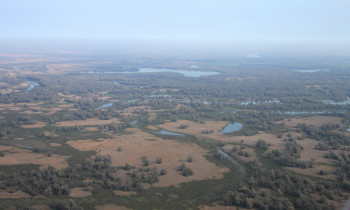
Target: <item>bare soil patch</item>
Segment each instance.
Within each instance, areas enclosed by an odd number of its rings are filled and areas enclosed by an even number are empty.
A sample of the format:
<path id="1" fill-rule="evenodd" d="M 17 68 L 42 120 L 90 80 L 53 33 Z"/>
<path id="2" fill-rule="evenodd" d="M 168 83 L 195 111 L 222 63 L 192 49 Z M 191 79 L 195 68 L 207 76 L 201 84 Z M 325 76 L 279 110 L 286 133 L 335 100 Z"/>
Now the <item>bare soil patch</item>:
<path id="1" fill-rule="evenodd" d="M 161 187 L 172 185 L 177 185 L 181 183 L 194 180 L 217 179 L 223 178 L 223 173 L 228 172 L 229 168 L 219 168 L 214 164 L 206 160 L 203 156 L 207 154 L 207 151 L 194 144 L 176 142 L 159 138 L 136 128 L 132 128 L 127 130 L 128 132 L 132 132 L 132 134 L 117 136 L 112 139 L 103 139 L 99 141 L 86 140 L 68 141 L 67 143 L 74 148 L 83 151 L 97 151 L 99 155 L 110 155 L 112 158 L 112 165 L 118 167 L 123 166 L 127 163 L 137 167 L 143 167 L 142 162 L 142 157 L 146 156 L 150 163 L 148 167 L 157 167 L 159 171 L 164 168 L 167 172 L 167 175 L 161 176 L 159 177 L 160 181 L 152 186 Z M 181 165 L 181 163 L 185 163 L 185 165 L 193 170 L 194 175 L 189 177 L 184 177 L 177 171 L 177 167 Z M 162 164 L 158 164 L 155 162 L 157 158 L 162 158 Z M 186 162 L 188 156 L 193 157 L 193 162 Z M 118 147 L 121 147 L 121 152 L 117 151 Z M 146 139 L 153 139 L 157 141 L 150 141 Z"/>

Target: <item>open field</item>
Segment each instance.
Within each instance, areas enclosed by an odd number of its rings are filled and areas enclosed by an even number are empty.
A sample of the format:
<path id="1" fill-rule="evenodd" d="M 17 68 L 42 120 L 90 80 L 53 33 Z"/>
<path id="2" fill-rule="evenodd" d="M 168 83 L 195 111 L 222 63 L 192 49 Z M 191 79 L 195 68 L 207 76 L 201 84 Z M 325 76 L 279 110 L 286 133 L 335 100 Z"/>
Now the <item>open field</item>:
<path id="1" fill-rule="evenodd" d="M 114 123 L 119 123 L 119 119 L 115 118 L 113 118 L 109 120 L 100 120 L 95 118 L 91 118 L 91 119 L 82 120 L 66 121 L 57 122 L 55 125 L 60 127 L 65 126 L 83 126 L 98 125 L 102 125 Z"/>
<path id="2" fill-rule="evenodd" d="M 221 179 L 224 172 L 228 172 L 228 168 L 219 168 L 204 158 L 207 152 L 194 144 L 174 142 L 175 141 L 164 140 L 135 128 L 126 130 L 133 133 L 116 137 L 113 139 L 106 139 L 97 141 L 87 140 L 69 141 L 68 144 L 74 148 L 83 151 L 95 151 L 100 155 L 110 155 L 112 158 L 112 165 L 118 167 L 124 166 L 127 163 L 133 166 L 142 167 L 142 157 L 146 156 L 150 163 L 148 167 L 157 167 L 158 170 L 165 169 L 168 173 L 164 176 L 160 176 L 158 183 L 153 184 L 154 187 L 162 187 L 172 185 L 177 185 L 183 182 L 186 182 L 194 180 L 217 179 Z M 187 177 L 182 176 L 176 169 L 184 162 L 186 166 L 192 169 L 194 173 L 193 176 Z M 162 163 L 158 164 L 155 162 L 157 158 L 162 158 Z M 194 162 L 187 162 L 186 160 L 190 156 L 193 158 Z M 121 152 L 116 150 L 121 147 Z"/>
<path id="3" fill-rule="evenodd" d="M 12 192 L 8 192 L 3 190 L 0 190 L 0 199 L 17 199 L 30 198 L 31 196 L 26 193 L 25 193 L 21 191 Z"/>
<path id="4" fill-rule="evenodd" d="M 65 162 L 68 157 L 54 154 L 49 157 L 46 155 L 38 153 L 34 153 L 30 150 L 7 146 L 0 146 L 0 151 L 6 152 L 5 153 L 4 157 L 0 157 L 0 165 L 8 165 L 29 164 L 35 164 L 40 165 L 41 170 L 48 166 L 52 166 L 58 169 L 62 169 L 67 167 L 69 163 Z"/>

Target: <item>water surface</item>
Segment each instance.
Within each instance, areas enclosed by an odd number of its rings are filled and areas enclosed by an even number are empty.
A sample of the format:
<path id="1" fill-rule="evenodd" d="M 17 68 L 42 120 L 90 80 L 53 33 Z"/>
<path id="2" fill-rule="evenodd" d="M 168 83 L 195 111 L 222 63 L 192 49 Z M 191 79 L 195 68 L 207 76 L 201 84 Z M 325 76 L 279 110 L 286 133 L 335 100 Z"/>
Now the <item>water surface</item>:
<path id="1" fill-rule="evenodd" d="M 265 104 L 269 104 L 280 103 L 280 101 L 278 100 L 269 100 L 265 101 L 253 101 L 241 102 L 240 105 L 256 105 Z"/>
<path id="2" fill-rule="evenodd" d="M 186 77 L 193 77 L 210 76 L 220 74 L 222 73 L 215 71 L 200 71 L 188 70 L 184 70 L 160 68 L 139 68 L 139 70 L 135 72 L 110 72 L 90 71 L 85 71 L 80 73 L 85 74 L 121 74 L 140 73 L 168 73 L 178 73 L 183 75 Z"/>
<path id="3" fill-rule="evenodd" d="M 162 130 L 156 134 L 161 135 L 169 135 L 178 136 L 182 136 L 185 134 L 182 134 L 174 132 L 163 130 Z"/>
<path id="4" fill-rule="evenodd" d="M 104 104 L 100 106 L 96 109 L 99 109 L 97 110 L 107 108 L 112 106 L 114 104 L 112 103 L 107 103 L 109 104 Z"/>
<path id="5" fill-rule="evenodd" d="M 323 72 L 327 72 L 331 70 L 327 69 L 293 69 L 293 71 L 301 73 L 308 73 Z"/>
<path id="6" fill-rule="evenodd" d="M 29 86 L 25 91 L 26 92 L 27 92 L 31 91 L 34 87 L 39 86 L 39 84 L 35 82 L 27 81 L 25 82 L 30 85 Z"/>
<path id="7" fill-rule="evenodd" d="M 347 99 L 343 101 L 338 102 L 330 100 L 323 100 L 322 102 L 326 104 L 333 105 L 350 105 L 350 99 L 348 96 Z"/>
<path id="8" fill-rule="evenodd" d="M 202 71 L 184 70 L 170 69 L 152 68 L 139 68 L 139 73 L 155 73 L 160 72 L 158 73 L 165 72 L 174 73 L 178 73 L 182 74 L 186 77 L 193 77 L 210 76 L 220 74 L 220 72 L 214 71 Z"/>
<path id="9" fill-rule="evenodd" d="M 228 126 L 227 124 L 223 130 L 221 130 L 221 133 L 230 133 L 238 131 L 242 129 L 243 128 L 243 124 L 239 123 L 229 123 Z"/>
<path id="10" fill-rule="evenodd" d="M 313 115 L 320 114 L 324 114 L 327 112 L 325 111 L 320 111 L 304 112 L 288 111 L 284 111 L 286 112 L 277 112 L 281 114 L 294 115 L 292 116 L 297 115 Z"/>

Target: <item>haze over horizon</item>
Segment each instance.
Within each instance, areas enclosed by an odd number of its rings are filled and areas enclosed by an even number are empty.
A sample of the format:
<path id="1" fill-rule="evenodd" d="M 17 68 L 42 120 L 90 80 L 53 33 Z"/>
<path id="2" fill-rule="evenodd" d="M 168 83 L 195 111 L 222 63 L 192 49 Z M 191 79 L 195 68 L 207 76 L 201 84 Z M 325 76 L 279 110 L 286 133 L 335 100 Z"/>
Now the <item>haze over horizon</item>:
<path id="1" fill-rule="evenodd" d="M 96 2 L 92 0 L 62 1 L 50 1 L 38 0 L 34 1 L 15 0 L 0 2 L 0 23 L 2 27 L 0 35 L 0 44 L 5 47 L 9 47 L 14 43 L 24 43 L 28 41 L 27 46 L 39 42 L 55 44 L 57 40 L 69 40 L 77 46 L 87 40 L 98 40 L 105 43 L 109 41 L 121 40 L 149 45 L 157 43 L 161 46 L 167 43 L 175 46 L 180 42 L 185 46 L 189 44 L 200 46 L 204 43 L 207 47 L 220 46 L 228 48 L 235 46 L 255 46 L 259 48 L 269 45 L 290 47 L 297 46 L 301 48 L 305 45 L 312 46 L 314 50 L 321 49 L 341 49 L 346 52 L 346 47 L 350 46 L 350 17 L 350 1 L 344 0 L 293 0 L 280 1 L 276 0 L 262 1 L 254 0 L 238 1 L 220 0 L 216 1 L 206 0 L 193 0 L 189 1 L 181 0 L 174 2 L 156 0 L 144 1 L 135 0 L 121 1 L 104 0 Z"/>

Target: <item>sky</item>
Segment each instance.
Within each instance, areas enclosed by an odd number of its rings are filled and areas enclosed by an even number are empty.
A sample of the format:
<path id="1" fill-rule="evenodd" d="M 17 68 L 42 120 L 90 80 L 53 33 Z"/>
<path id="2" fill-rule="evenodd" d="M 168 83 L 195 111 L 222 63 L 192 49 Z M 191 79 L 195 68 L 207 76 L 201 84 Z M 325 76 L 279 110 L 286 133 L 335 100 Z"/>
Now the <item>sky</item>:
<path id="1" fill-rule="evenodd" d="M 350 0 L 178 0 L 174 1 L 160 0 L 16 0 L 0 0 L 0 39 L 26 39 L 31 38 L 42 39 L 132 39 L 173 40 L 229 40 L 237 42 L 266 42 L 299 43 L 308 42 L 334 44 L 332 43 L 350 43 Z"/>

